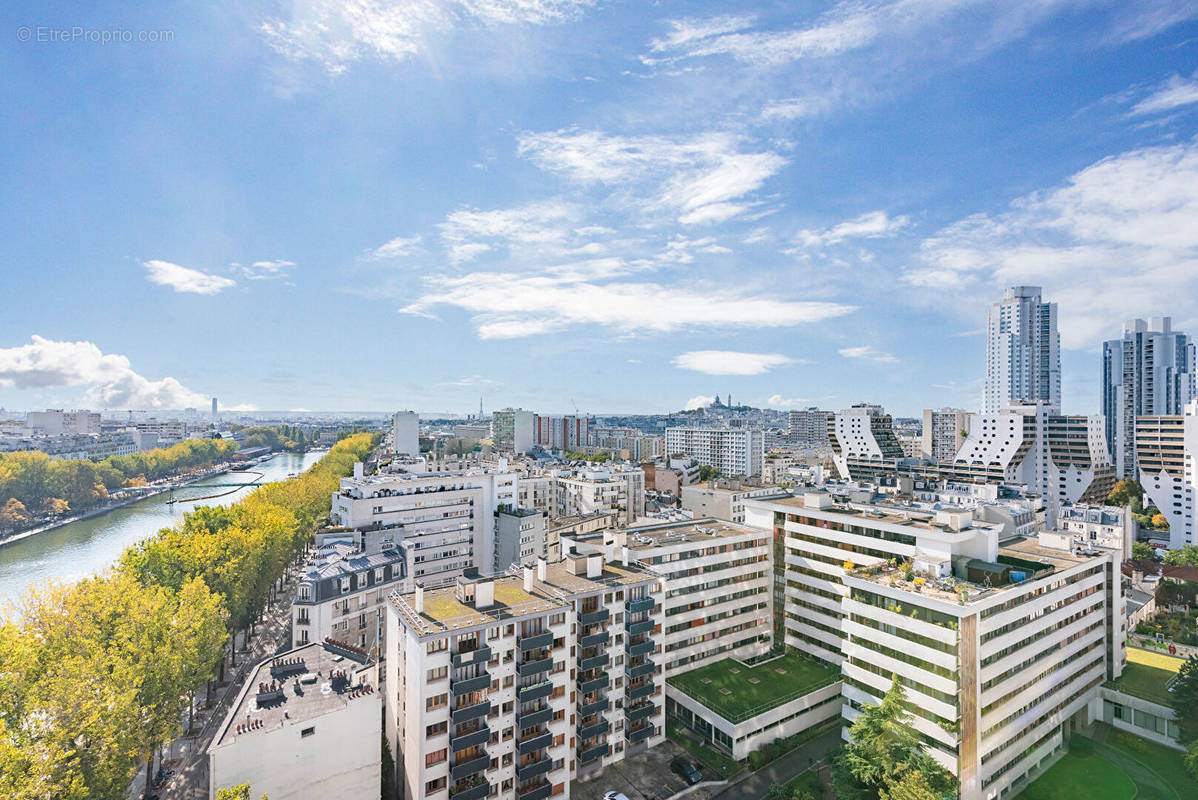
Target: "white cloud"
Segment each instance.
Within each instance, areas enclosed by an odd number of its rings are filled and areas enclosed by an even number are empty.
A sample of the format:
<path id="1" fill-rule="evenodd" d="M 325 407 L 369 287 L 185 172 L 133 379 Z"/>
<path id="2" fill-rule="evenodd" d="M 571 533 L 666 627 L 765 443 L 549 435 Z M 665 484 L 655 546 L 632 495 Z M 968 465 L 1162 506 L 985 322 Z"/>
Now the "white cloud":
<path id="1" fill-rule="evenodd" d="M 864 360 L 880 363 L 898 363 L 898 359 L 894 356 L 888 353 L 880 351 L 871 346 L 855 346 L 853 347 L 843 348 L 838 351 L 840 355 L 846 358 Z"/>
<path id="2" fill-rule="evenodd" d="M 573 325 L 594 324 L 626 333 L 651 331 L 668 332 L 689 328 L 752 328 L 785 327 L 842 316 L 856 309 L 850 306 L 829 302 L 779 300 L 773 297 L 753 297 L 728 289 L 713 291 L 662 286 L 652 283 L 598 283 L 571 275 L 477 272 L 462 276 L 429 278 L 430 290 L 401 312 L 426 316 L 437 305 L 453 306 L 470 313 L 481 339 L 514 338 L 562 330 Z"/>
<path id="3" fill-rule="evenodd" d="M 169 262 L 158 260 L 150 260 L 143 263 L 150 281 L 157 284 L 167 286 L 180 293 L 193 293 L 205 295 L 217 294 L 224 289 L 237 285 L 234 280 L 220 276 L 205 273 Z"/>
<path id="4" fill-rule="evenodd" d="M 316 62 L 333 74 L 344 72 L 352 63 L 368 59 L 386 62 L 401 62 L 425 51 L 430 37 L 461 26 L 541 25 L 569 20 L 593 4 L 594 0 L 350 0 L 297 0 L 289 5 L 290 13 L 286 18 L 269 19 L 261 25 L 260 32 L 270 47 L 290 60 Z"/>
<path id="5" fill-rule="evenodd" d="M 647 197 L 639 202 L 647 209 L 671 209 L 683 224 L 719 222 L 744 214 L 754 205 L 747 198 L 787 164 L 787 160 L 773 151 L 743 152 L 741 137 L 716 131 L 691 137 L 621 136 L 595 131 L 559 130 L 551 132 L 522 135 L 519 141 L 519 151 L 543 169 L 559 174 L 582 185 L 648 184 Z"/>
<path id="6" fill-rule="evenodd" d="M 291 269 L 296 266 L 295 261 L 281 260 L 275 260 L 257 261 L 247 265 L 236 263 L 229 265 L 249 280 L 267 280 L 287 278 Z"/>
<path id="7" fill-rule="evenodd" d="M 125 355 L 105 354 L 92 342 L 59 342 L 34 335 L 30 344 L 0 350 L 0 387 L 14 387 L 18 389 L 41 389 L 57 387 L 86 387 L 85 400 L 88 404 L 105 408 L 141 408 L 148 409 L 198 407 L 206 404 L 205 397 L 185 387 L 170 376 L 154 382 L 134 372 Z"/>
<path id="8" fill-rule="evenodd" d="M 833 93 L 825 95 L 814 95 L 783 99 L 769 102 L 762 110 L 761 117 L 763 121 L 780 120 L 788 121 L 816 116 L 826 112 L 836 104 L 837 99 Z"/>
<path id="9" fill-rule="evenodd" d="M 678 368 L 714 375 L 756 375 L 765 373 L 776 367 L 795 363 L 793 359 L 781 354 L 739 352 L 735 351 L 705 350 L 688 352 L 676 356 L 671 363 Z"/>
<path id="10" fill-rule="evenodd" d="M 893 236 L 911 223 L 907 216 L 890 217 L 884 210 L 870 212 L 823 230 L 804 230 L 799 233 L 798 240 L 804 247 L 818 247 L 836 244 L 852 238 L 877 238 Z"/>
<path id="11" fill-rule="evenodd" d="M 1071 176 L 1062 186 L 1015 200 L 1007 211 L 996 215 L 975 214 L 949 226 L 922 242 L 920 256 L 924 264 L 906 271 L 903 280 L 919 288 L 918 296 L 957 311 L 965 298 L 996 295 L 1004 286 L 1026 284 L 1042 285 L 1045 297 L 1058 302 L 1063 347 L 1085 349 L 1118 332 L 1118 322 L 1131 317 L 1170 314 L 1181 319 L 1198 317 L 1198 178 L 1198 143 L 1193 142 L 1134 150 L 1102 160 Z"/>
<path id="12" fill-rule="evenodd" d="M 366 251 L 366 257 L 371 260 L 383 260 L 413 255 L 417 251 L 422 241 L 422 236 L 418 235 L 413 237 L 396 237 L 375 248 Z"/>
<path id="13" fill-rule="evenodd" d="M 1137 103 L 1131 110 L 1131 115 L 1143 115 L 1169 111 L 1187 105 L 1198 103 L 1198 71 L 1188 79 L 1176 74 L 1160 86 L 1149 96 Z"/>
<path id="14" fill-rule="evenodd" d="M 498 246 L 550 248 L 556 252 L 565 252 L 574 234 L 574 222 L 579 218 L 579 211 L 574 205 L 558 200 L 548 200 L 512 208 L 491 210 L 463 209 L 451 213 L 439 227 L 441 237 L 448 249 L 451 262 L 458 263 L 470 261 Z"/>
<path id="15" fill-rule="evenodd" d="M 814 401 L 809 398 L 786 398 L 779 394 L 773 394 L 767 399 L 766 404 L 771 407 L 781 409 L 787 409 L 805 407 L 809 406 Z"/>
<path id="16" fill-rule="evenodd" d="M 696 410 L 708 407 L 713 404 L 716 398 L 712 396 L 699 395 L 689 398 L 683 406 L 684 411 Z"/>

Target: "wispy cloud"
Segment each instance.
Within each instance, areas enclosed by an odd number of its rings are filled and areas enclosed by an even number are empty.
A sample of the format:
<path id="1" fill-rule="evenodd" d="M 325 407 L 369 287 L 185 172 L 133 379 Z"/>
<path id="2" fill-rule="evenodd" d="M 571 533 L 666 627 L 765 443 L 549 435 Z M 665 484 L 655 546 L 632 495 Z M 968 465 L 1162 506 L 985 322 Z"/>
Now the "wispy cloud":
<path id="1" fill-rule="evenodd" d="M 856 346 L 838 349 L 838 351 L 841 356 L 852 359 L 864 360 L 879 363 L 886 363 L 891 364 L 899 362 L 899 359 L 889 353 L 878 350 L 872 346 Z"/>
<path id="2" fill-rule="evenodd" d="M 209 274 L 162 260 L 150 260 L 142 263 L 151 282 L 172 288 L 175 292 L 212 295 L 237 284 L 234 280 L 221 276 Z"/>
<path id="3" fill-rule="evenodd" d="M 714 350 L 685 352 L 675 357 L 671 363 L 678 368 L 714 375 L 756 375 L 763 374 L 777 367 L 795 363 L 794 359 L 778 353 L 755 353 Z"/>
<path id="4" fill-rule="evenodd" d="M 815 402 L 810 398 L 801 398 L 803 397 L 789 398 L 785 397 L 779 394 L 773 394 L 766 400 L 766 404 L 771 407 L 781 409 L 788 409 L 806 407 Z"/>
<path id="5" fill-rule="evenodd" d="M 84 341 L 55 341 L 34 335 L 30 344 L 0 350 L 0 388 L 41 389 L 60 387 L 86 387 L 84 398 L 87 404 L 107 408 L 182 408 L 204 405 L 206 398 L 182 385 L 171 376 L 152 381 L 134 371 L 127 357 L 117 354 L 104 354 L 95 343 Z"/>
<path id="6" fill-rule="evenodd" d="M 801 231 L 797 237 L 800 244 L 806 247 L 819 247 L 837 244 L 849 239 L 860 238 L 878 238 L 892 236 L 910 225 L 910 219 L 905 216 L 890 217 L 885 211 L 878 210 L 866 213 L 856 218 L 845 221 L 825 229 Z"/>
<path id="7" fill-rule="evenodd" d="M 574 238 L 574 224 L 579 217 L 579 210 L 572 204 L 559 200 L 545 200 L 513 208 L 488 210 L 462 209 L 451 213 L 439 227 L 442 241 L 446 244 L 451 262 L 456 263 L 468 262 L 496 247 L 533 246 L 544 252 L 547 246 L 560 255 Z"/>
<path id="8" fill-rule="evenodd" d="M 1198 103 L 1198 71 L 1188 78 L 1176 74 L 1155 89 L 1151 95 L 1141 100 L 1132 108 L 1130 114 L 1138 116 L 1165 112 L 1184 106 Z"/>
<path id="9" fill-rule="evenodd" d="M 370 260 L 385 260 L 409 256 L 417 252 L 422 241 L 422 236 L 418 235 L 411 237 L 396 237 L 379 246 L 366 251 L 365 257 Z"/>
<path id="10" fill-rule="evenodd" d="M 1102 160 L 1070 177 L 1062 186 L 1015 200 L 1007 211 L 995 215 L 979 214 L 963 219 L 923 241 L 920 250 L 921 265 L 905 271 L 904 280 L 917 289 L 917 295 L 956 311 L 962 299 L 994 294 L 1006 285 L 1042 284 L 1045 294 L 1059 303 L 1063 346 L 1083 349 L 1116 332 L 1117 321 L 1134 316 L 1168 313 L 1187 319 L 1198 315 L 1198 194 L 1198 141 L 1180 144 L 1134 150 Z"/>
<path id="11" fill-rule="evenodd" d="M 249 280 L 267 280 L 288 278 L 291 270 L 297 265 L 293 261 L 278 259 L 280 260 L 271 260 L 257 261 L 247 265 L 236 263 L 229 265 Z"/>

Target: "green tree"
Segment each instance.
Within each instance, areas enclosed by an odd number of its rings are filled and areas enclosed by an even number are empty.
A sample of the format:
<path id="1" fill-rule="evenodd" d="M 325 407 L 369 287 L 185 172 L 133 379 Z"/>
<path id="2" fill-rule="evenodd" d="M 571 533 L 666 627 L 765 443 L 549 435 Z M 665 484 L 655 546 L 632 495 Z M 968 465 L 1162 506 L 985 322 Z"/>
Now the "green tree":
<path id="1" fill-rule="evenodd" d="M 1184 762 L 1187 769 L 1195 779 L 1198 779 L 1198 741 L 1194 741 L 1189 747 Z"/>
<path id="2" fill-rule="evenodd" d="M 23 503 L 15 498 L 9 498 L 7 502 L 0 508 L 0 529 L 8 529 L 15 528 L 27 522 L 29 517 L 26 507 Z"/>
<path id="3" fill-rule="evenodd" d="M 1136 560 L 1156 560 L 1156 549 L 1144 542 L 1134 542 L 1132 546 L 1132 558 Z"/>
<path id="4" fill-rule="evenodd" d="M 1126 507 L 1131 507 L 1132 511 L 1138 514 L 1143 513 L 1143 488 L 1138 482 L 1132 479 L 1120 479 L 1105 500 L 1107 505 Z"/>
<path id="5" fill-rule="evenodd" d="M 214 800 L 250 800 L 251 794 L 250 784 L 247 782 L 235 786 L 218 789 Z M 261 800 L 268 800 L 266 792 L 261 795 Z"/>
<path id="6" fill-rule="evenodd" d="M 944 795 L 936 790 L 932 782 L 923 771 L 916 769 L 908 769 L 900 778 L 892 781 L 879 791 L 879 800 L 940 800 Z"/>
<path id="7" fill-rule="evenodd" d="M 1188 566 L 1198 568 L 1198 545 L 1186 545 L 1182 548 L 1168 551 L 1163 559 L 1165 564 L 1180 566 Z"/>
<path id="8" fill-rule="evenodd" d="M 1178 739 L 1181 744 L 1187 746 L 1198 743 L 1198 714 L 1194 713 L 1198 706 L 1198 656 L 1190 656 L 1182 665 L 1169 691 L 1171 705 L 1175 713 L 1178 729 Z"/>

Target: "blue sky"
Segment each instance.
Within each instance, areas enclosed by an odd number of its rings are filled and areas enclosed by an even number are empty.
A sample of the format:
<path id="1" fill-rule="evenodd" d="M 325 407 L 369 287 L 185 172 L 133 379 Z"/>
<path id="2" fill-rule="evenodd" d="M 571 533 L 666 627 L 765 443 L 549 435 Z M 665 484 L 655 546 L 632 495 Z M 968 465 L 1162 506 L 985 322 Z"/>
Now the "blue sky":
<path id="1" fill-rule="evenodd" d="M 479 0 L 293 2 L 272 4 L 6 4 L 0 11 L 0 186 L 0 406 L 182 407 L 216 394 L 227 407 L 468 411 L 512 404 L 544 411 L 662 412 L 718 391 L 757 405 L 842 407 L 866 399 L 905 415 L 933 405 L 980 405 L 986 308 L 1009 283 L 1038 283 L 1061 305 L 1065 410 L 1097 412 L 1101 339 L 1116 336 L 1125 317 L 1171 314 L 1179 328 L 1198 334 L 1198 8 L 1189 2 L 971 2 L 967 0 L 723 3 Z"/>

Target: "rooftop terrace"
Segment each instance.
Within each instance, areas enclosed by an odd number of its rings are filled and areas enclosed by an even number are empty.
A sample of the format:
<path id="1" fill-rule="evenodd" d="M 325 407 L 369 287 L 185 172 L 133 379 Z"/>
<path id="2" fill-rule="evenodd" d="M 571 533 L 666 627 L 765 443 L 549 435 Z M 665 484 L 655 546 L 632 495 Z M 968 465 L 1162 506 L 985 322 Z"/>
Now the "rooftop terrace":
<path id="1" fill-rule="evenodd" d="M 627 545 L 630 550 L 640 550 L 696 542 L 708 542 L 715 539 L 749 535 L 763 537 L 768 535 L 767 531 L 709 518 L 698 519 L 698 520 L 637 527 L 628 531 Z"/>
<path id="2" fill-rule="evenodd" d="M 751 667 L 729 658 L 669 678 L 668 683 L 732 723 L 738 723 L 840 680 L 840 671 L 815 659 L 806 657 L 793 650 L 789 650 L 781 656 Z"/>

